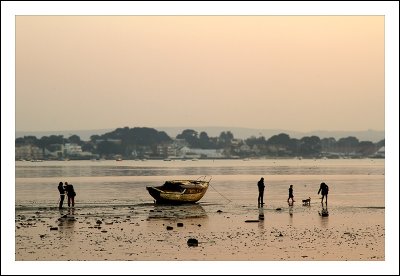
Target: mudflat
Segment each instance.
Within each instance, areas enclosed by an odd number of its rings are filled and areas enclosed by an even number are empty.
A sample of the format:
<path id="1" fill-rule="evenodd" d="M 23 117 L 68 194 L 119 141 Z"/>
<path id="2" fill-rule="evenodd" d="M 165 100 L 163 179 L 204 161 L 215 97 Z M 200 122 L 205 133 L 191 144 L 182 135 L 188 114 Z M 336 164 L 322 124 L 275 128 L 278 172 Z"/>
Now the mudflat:
<path id="1" fill-rule="evenodd" d="M 385 261 L 385 233 L 384 208 L 337 207 L 330 209 L 318 202 L 304 207 L 296 202 L 293 206 L 284 205 L 279 208 L 265 206 L 261 208 L 234 204 L 218 205 L 205 205 L 159 206 L 151 203 L 132 207 L 125 206 L 108 208 L 66 208 L 61 210 L 49 208 L 16 212 L 15 228 L 16 234 L 15 244 L 16 248 L 15 257 L 16 261 L 205 261 L 374 261 Z M 188 244 L 189 238 L 197 240 L 197 245 Z M 322 215 L 327 208 L 329 216 Z"/>

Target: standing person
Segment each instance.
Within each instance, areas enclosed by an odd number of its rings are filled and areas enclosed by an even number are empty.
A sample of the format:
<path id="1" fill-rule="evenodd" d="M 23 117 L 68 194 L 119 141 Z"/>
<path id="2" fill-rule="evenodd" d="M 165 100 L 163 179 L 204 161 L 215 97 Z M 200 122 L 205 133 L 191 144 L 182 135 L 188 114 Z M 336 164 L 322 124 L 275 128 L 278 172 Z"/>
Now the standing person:
<path id="1" fill-rule="evenodd" d="M 259 195 L 258 198 L 258 206 L 263 206 L 264 204 L 263 200 L 264 194 L 264 187 L 265 189 L 264 179 L 262 176 L 260 180 L 259 180 L 257 184 L 258 186 Z"/>
<path id="2" fill-rule="evenodd" d="M 65 196 L 65 191 L 63 185 L 63 184 L 64 183 L 60 182 L 59 181 L 58 190 L 60 194 L 59 209 L 62 209 L 63 203 Z"/>
<path id="3" fill-rule="evenodd" d="M 325 202 L 327 205 L 327 201 L 329 189 L 328 185 L 323 182 L 320 185 L 320 187 L 318 191 L 318 193 L 319 195 L 321 191 L 322 198 L 321 199 L 321 203 L 323 203 L 324 196 L 325 198 Z"/>
<path id="4" fill-rule="evenodd" d="M 68 207 L 71 207 L 71 204 L 73 208 L 74 206 L 74 199 L 76 195 L 76 191 L 75 193 L 73 185 L 69 184 L 67 183 L 69 182 L 65 182 L 65 190 L 67 194 L 68 202 Z"/>
<path id="5" fill-rule="evenodd" d="M 290 204 L 289 201 L 291 198 L 291 203 L 294 204 L 292 203 L 296 201 L 294 201 L 293 189 L 293 185 L 290 185 L 289 190 L 289 194 L 287 202 Z"/>

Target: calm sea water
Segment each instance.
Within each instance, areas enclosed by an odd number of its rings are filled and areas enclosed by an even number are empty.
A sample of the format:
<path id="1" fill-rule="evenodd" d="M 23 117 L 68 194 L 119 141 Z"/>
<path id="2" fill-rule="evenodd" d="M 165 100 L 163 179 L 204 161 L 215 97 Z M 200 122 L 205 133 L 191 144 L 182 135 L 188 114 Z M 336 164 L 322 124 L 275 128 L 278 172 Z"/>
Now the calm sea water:
<path id="1" fill-rule="evenodd" d="M 59 199 L 57 187 L 60 181 L 72 183 L 77 193 L 75 205 L 83 208 L 88 207 L 150 204 L 154 201 L 145 188 L 146 186 L 159 185 L 170 179 L 195 179 L 205 175 L 207 179 L 211 178 L 211 185 L 205 195 L 198 203 L 205 205 L 210 204 L 229 204 L 252 205 L 257 204 L 257 181 L 262 177 L 266 178 L 265 200 L 268 206 L 279 206 L 286 203 L 289 185 L 293 184 L 295 200 L 300 201 L 311 196 L 313 204 L 318 203 L 320 197 L 317 193 L 321 181 L 326 182 L 330 189 L 328 202 L 330 206 L 369 207 L 385 207 L 385 164 L 383 159 L 362 159 L 358 160 L 346 159 L 328 160 L 289 159 L 269 160 L 213 160 L 183 161 L 179 160 L 171 161 L 156 160 L 136 161 L 130 160 L 116 161 L 112 160 L 102 161 L 51 161 L 37 162 L 17 161 L 15 171 L 15 199 L 16 209 L 44 207 L 56 207 Z"/>

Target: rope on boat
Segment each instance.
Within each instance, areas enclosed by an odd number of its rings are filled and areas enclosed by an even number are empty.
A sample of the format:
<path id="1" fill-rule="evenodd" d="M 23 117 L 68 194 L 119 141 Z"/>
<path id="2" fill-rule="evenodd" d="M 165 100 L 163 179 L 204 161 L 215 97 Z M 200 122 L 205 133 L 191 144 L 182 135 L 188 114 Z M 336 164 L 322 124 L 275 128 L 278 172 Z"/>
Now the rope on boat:
<path id="1" fill-rule="evenodd" d="M 208 185 L 210 186 L 219 194 L 224 198 L 230 202 L 233 202 L 231 200 L 227 198 L 219 192 L 210 184 Z"/>
<path id="2" fill-rule="evenodd" d="M 211 178 L 207 181 L 206 178 L 208 176 L 205 175 L 203 176 L 201 176 L 196 179 L 197 181 L 211 182 L 212 177 L 209 177 Z M 200 180 L 201 179 L 203 180 Z"/>

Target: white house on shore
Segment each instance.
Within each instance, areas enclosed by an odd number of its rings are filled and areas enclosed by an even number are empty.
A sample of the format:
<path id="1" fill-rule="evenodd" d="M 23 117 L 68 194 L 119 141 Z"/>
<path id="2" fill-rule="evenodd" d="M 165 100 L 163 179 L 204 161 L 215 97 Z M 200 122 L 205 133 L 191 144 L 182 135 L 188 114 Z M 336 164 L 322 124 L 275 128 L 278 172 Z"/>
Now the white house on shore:
<path id="1" fill-rule="evenodd" d="M 184 147 L 182 147 L 179 151 L 179 157 L 184 158 L 199 158 L 203 157 L 210 158 L 223 158 L 222 150 L 212 149 L 199 149 Z"/>

